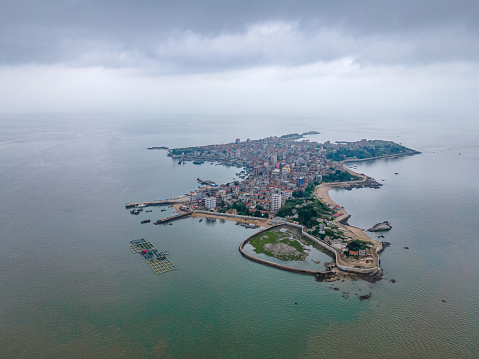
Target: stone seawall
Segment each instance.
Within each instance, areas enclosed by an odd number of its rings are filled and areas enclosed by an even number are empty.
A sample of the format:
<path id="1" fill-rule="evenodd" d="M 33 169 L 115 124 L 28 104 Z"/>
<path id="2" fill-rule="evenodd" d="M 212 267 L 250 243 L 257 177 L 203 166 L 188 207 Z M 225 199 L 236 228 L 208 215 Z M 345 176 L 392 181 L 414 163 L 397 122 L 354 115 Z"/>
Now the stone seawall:
<path id="1" fill-rule="evenodd" d="M 334 273 L 330 271 L 317 271 L 302 269 L 298 269 L 267 261 L 248 254 L 243 249 L 246 244 L 255 236 L 262 232 L 283 226 L 289 226 L 300 230 L 302 235 L 303 235 L 315 243 L 321 246 L 334 255 L 336 266 L 340 270 L 353 273 L 364 274 L 374 274 L 380 271 L 380 267 L 366 268 L 357 268 L 343 265 L 338 262 L 338 254 L 336 249 L 305 232 L 303 226 L 291 223 L 287 223 L 285 224 L 280 224 L 256 233 L 244 240 L 241 244 L 239 248 L 240 253 L 249 260 L 269 266 L 288 271 L 297 273 L 315 275 L 319 274 L 324 275 Z"/>
<path id="2" fill-rule="evenodd" d="M 281 224 L 262 231 L 256 233 L 252 235 L 243 241 L 239 247 L 240 253 L 246 258 L 252 261 L 275 268 L 295 273 L 313 275 L 320 279 L 323 279 L 329 275 L 335 274 L 331 271 L 319 271 L 295 268 L 287 266 L 272 262 L 250 255 L 244 251 L 244 246 L 254 237 L 260 233 L 265 231 L 283 226 L 283 224 Z"/>

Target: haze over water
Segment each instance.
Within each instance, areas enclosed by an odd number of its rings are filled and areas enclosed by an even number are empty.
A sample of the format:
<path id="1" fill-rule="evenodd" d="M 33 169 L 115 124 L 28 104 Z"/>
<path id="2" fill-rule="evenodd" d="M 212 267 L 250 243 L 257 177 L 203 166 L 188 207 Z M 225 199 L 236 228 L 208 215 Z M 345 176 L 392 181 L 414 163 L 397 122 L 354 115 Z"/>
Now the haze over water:
<path id="1" fill-rule="evenodd" d="M 1 116 L 0 121 L 0 193 L 2 212 L 0 227 L 0 356 L 5 358 L 58 357 L 172 357 L 266 357 L 439 358 L 478 358 L 479 288 L 477 284 L 479 243 L 477 214 L 479 210 L 479 129 L 477 118 L 437 118 L 398 116 L 391 118 L 258 118 L 195 117 L 169 118 L 100 115 L 93 116 Z M 331 190 L 331 197 L 351 213 L 349 223 L 365 229 L 386 219 L 394 226 L 384 239 L 392 244 L 380 257 L 385 279 L 375 284 L 359 281 L 318 283 L 311 277 L 276 270 L 244 259 L 238 252 L 239 243 L 254 232 L 228 222 L 207 223 L 191 218 L 166 226 L 140 225 L 141 220 L 149 217 L 153 221 L 171 213 L 154 206 L 152 213 L 131 216 L 123 205 L 128 202 L 162 199 L 184 194 L 197 187 L 196 176 L 222 183 L 232 181 L 238 169 L 211 165 L 179 165 L 162 151 L 146 151 L 149 146 L 178 147 L 228 142 L 312 130 L 321 132 L 310 140 L 355 141 L 363 138 L 393 140 L 423 153 L 412 157 L 356 163 L 358 172 L 371 176 L 384 185 L 379 189 Z M 168 250 L 178 270 L 156 276 L 141 258 L 128 249 L 130 239 L 145 238 L 161 250 Z M 357 296 L 371 292 L 370 301 L 359 301 Z"/>

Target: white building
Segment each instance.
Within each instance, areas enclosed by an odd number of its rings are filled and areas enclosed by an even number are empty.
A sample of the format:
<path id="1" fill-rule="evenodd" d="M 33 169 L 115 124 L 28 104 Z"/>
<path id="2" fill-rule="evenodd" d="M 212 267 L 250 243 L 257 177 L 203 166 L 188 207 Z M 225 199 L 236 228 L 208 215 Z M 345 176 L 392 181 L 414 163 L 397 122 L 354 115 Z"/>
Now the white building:
<path id="1" fill-rule="evenodd" d="M 216 197 L 206 197 L 205 200 L 205 207 L 209 209 L 214 209 L 216 206 Z"/>
<path id="2" fill-rule="evenodd" d="M 281 193 L 282 197 L 286 200 L 292 197 L 292 191 L 288 190 L 285 190 L 281 191 Z"/>
<path id="3" fill-rule="evenodd" d="M 282 203 L 281 202 L 281 194 L 275 193 L 273 194 L 272 195 L 271 204 L 273 212 L 277 212 L 281 207 Z"/>

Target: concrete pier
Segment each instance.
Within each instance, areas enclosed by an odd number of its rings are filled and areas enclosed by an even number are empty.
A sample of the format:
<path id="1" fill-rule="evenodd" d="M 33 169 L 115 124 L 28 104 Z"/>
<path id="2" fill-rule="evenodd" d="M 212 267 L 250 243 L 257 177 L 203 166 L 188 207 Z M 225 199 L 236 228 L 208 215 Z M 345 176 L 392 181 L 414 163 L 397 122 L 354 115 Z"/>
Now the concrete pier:
<path id="1" fill-rule="evenodd" d="M 144 206 L 153 205 L 161 205 L 172 204 L 188 202 L 189 200 L 189 196 L 182 196 L 180 197 L 163 200 L 148 201 L 142 202 L 130 203 L 126 203 L 125 206 L 127 208 L 133 207 L 137 207 L 139 205 L 146 205 Z"/>
<path id="2" fill-rule="evenodd" d="M 185 214 L 180 214 L 175 216 L 164 218 L 156 221 L 154 224 L 162 224 L 170 222 L 174 220 L 185 218 L 191 215 L 191 213 L 183 213 Z"/>

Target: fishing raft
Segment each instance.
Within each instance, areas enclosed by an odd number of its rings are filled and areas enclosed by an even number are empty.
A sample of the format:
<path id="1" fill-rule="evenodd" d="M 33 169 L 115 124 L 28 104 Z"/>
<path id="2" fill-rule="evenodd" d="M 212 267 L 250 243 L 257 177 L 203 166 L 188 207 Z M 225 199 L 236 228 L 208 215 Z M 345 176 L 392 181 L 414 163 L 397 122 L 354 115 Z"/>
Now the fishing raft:
<path id="1" fill-rule="evenodd" d="M 150 242 L 145 241 L 144 238 L 130 241 L 130 250 L 134 253 L 139 253 L 145 260 L 155 274 L 160 274 L 168 272 L 177 269 L 175 265 L 167 258 L 168 253 L 167 251 L 161 252 Z"/>

